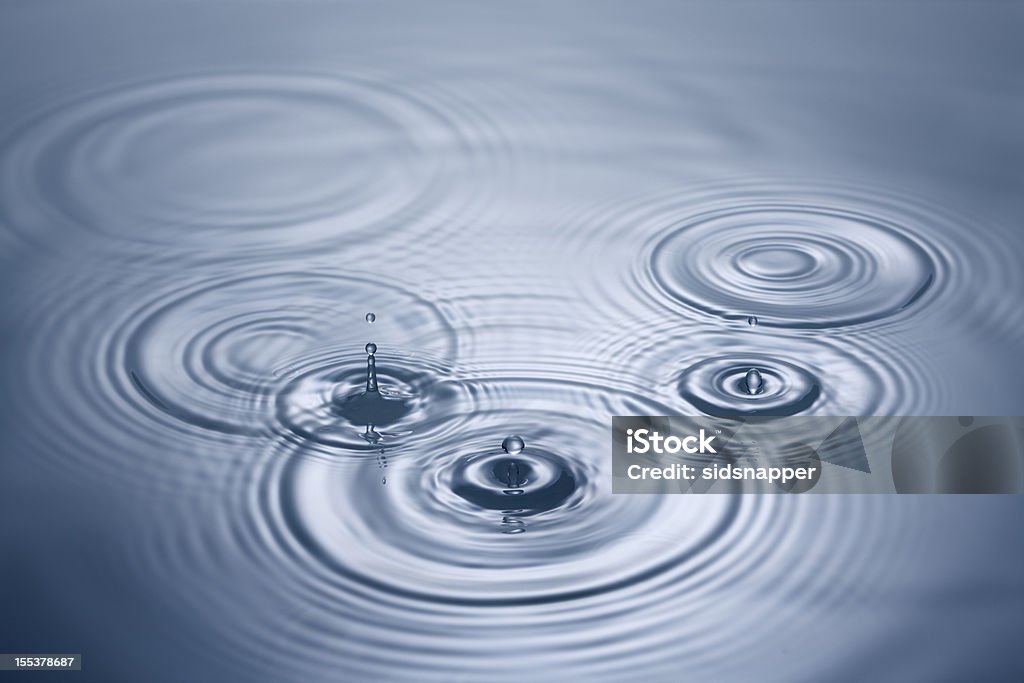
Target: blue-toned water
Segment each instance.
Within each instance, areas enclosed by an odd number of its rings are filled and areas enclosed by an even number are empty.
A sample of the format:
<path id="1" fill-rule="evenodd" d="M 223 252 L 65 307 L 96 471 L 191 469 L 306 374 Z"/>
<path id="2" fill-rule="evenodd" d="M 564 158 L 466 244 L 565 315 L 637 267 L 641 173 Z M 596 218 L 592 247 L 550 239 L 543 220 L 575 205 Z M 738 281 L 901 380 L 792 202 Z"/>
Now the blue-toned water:
<path id="1" fill-rule="evenodd" d="M 1018 497 L 770 496 L 611 496 L 610 416 L 731 411 L 764 414 L 1022 415 L 1024 111 L 1024 13 L 1017 2 L 535 3 L 79 2 L 43 1 L 0 4 L 0 448 L 0 652 L 82 652 L 87 680 L 438 681 L 949 679 L 1024 678 L 1018 644 L 1024 632 L 1024 505 Z"/>

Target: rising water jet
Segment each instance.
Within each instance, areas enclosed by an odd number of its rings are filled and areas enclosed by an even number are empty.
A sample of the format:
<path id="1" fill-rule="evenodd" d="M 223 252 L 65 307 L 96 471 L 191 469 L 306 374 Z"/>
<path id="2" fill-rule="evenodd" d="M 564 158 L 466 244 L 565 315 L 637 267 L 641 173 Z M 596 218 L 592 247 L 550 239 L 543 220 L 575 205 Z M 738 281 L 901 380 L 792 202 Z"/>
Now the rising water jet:
<path id="1" fill-rule="evenodd" d="M 393 422 L 405 416 L 411 409 L 405 400 L 388 396 L 380 390 L 377 373 L 376 358 L 377 345 L 371 341 L 364 346 L 367 356 L 367 365 L 364 390 L 356 394 L 344 393 L 344 389 L 339 389 L 332 400 L 335 413 L 354 423 L 362 425 L 380 425 Z"/>

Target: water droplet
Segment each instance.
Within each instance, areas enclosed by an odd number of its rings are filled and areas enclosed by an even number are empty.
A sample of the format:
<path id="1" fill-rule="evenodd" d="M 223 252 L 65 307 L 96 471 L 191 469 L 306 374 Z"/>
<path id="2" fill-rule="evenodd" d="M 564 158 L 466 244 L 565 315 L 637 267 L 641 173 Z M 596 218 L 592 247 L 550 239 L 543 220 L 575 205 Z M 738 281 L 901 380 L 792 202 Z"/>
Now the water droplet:
<path id="1" fill-rule="evenodd" d="M 755 316 L 751 316 L 747 318 L 747 322 L 749 326 L 757 326 L 758 322 L 758 318 Z"/>
<path id="2" fill-rule="evenodd" d="M 764 388 L 764 381 L 760 372 L 756 368 L 750 368 L 747 372 L 744 380 L 746 389 L 749 394 L 758 394 L 762 392 Z"/>
<path id="3" fill-rule="evenodd" d="M 525 443 L 521 437 L 514 435 L 510 435 L 503 440 L 502 447 L 505 452 L 511 455 L 519 454 L 525 447 Z"/>
<path id="4" fill-rule="evenodd" d="M 375 321 L 376 317 L 374 313 L 370 312 L 368 312 L 365 317 L 366 322 L 368 323 L 372 323 Z"/>
<path id="5" fill-rule="evenodd" d="M 377 348 L 376 344 L 371 342 L 365 345 L 365 350 L 367 354 L 371 355 L 375 354 Z"/>

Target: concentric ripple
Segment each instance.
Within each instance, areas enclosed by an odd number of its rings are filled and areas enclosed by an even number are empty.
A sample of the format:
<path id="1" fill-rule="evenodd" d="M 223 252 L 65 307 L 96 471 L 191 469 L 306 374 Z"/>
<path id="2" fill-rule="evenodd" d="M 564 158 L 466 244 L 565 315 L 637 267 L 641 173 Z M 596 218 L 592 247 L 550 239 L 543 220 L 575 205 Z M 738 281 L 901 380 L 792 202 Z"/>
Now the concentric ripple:
<path id="1" fill-rule="evenodd" d="M 891 3 L 824 10 L 797 3 L 747 4 L 739 23 L 731 5 L 664 3 L 628 12 L 610 2 L 553 6 L 540 23 L 528 7 L 495 12 L 446 5 L 396 10 L 393 4 L 268 2 L 252 3 L 9 2 L 3 7 L 4 105 L 0 128 L 0 263 L 1 505 L 6 512 L 3 628 L 19 641 L 85 643 L 88 677 L 198 681 L 677 681 L 826 680 L 853 669 L 863 678 L 1006 679 L 1018 672 L 1024 574 L 1012 541 L 1024 528 L 1020 499 L 859 496 L 611 495 L 609 416 L 646 414 L 973 415 L 1019 412 L 1024 279 L 1014 72 L 998 11 Z M 379 394 L 367 394 L 367 343 L 374 343 Z M 767 177 L 767 169 L 790 169 L 806 177 Z M 500 446 L 515 434 L 526 448 Z M 966 435 L 954 416 L 948 434 Z"/>
<path id="2" fill-rule="evenodd" d="M 306 268 L 270 268 L 256 264 L 226 273 L 215 267 L 196 265 L 182 277 L 154 276 L 147 267 L 109 272 L 95 264 L 54 284 L 51 268 L 41 267 L 35 276 L 43 293 L 16 310 L 16 339 L 28 349 L 19 363 L 6 363 L 4 375 L 23 388 L 19 400 L 10 406 L 7 419 L 22 425 L 23 448 L 45 452 L 56 469 L 104 480 L 131 480 L 135 486 L 176 486 L 175 476 L 210 484 L 210 470 L 250 452 L 262 439 L 286 436 L 337 455 L 339 448 L 362 453 L 371 446 L 364 437 L 368 425 L 354 424 L 329 408 L 333 394 L 357 390 L 365 384 L 366 344 L 371 341 L 378 345 L 380 392 L 401 398 L 410 409 L 400 422 L 377 425 L 382 447 L 390 448 L 398 436 L 429 435 L 431 427 L 448 414 L 447 404 L 462 397 L 452 377 L 457 347 L 443 301 L 422 299 L 394 278 L 386 279 L 306 261 Z M 366 323 L 366 312 L 375 311 L 374 324 Z M 310 397 L 322 390 L 323 404 Z"/>
<path id="3" fill-rule="evenodd" d="M 926 295 L 937 276 L 939 258 L 922 238 L 885 219 L 837 207 L 761 202 L 746 205 L 742 201 L 693 215 L 671 228 L 653 249 L 651 271 L 658 286 L 672 299 L 710 314 L 728 318 L 744 318 L 755 313 L 761 325 L 797 328 L 835 327 L 876 321 L 905 310 Z"/>
<path id="4" fill-rule="evenodd" d="M 303 381 L 327 382 L 333 388 L 350 382 L 349 372 L 365 372 L 364 345 L 371 337 L 387 350 L 384 358 L 405 358 L 383 367 L 391 387 L 417 401 L 440 366 L 417 360 L 435 354 L 449 358 L 454 348 L 454 336 L 437 307 L 389 283 L 326 271 L 265 273 L 233 278 L 217 278 L 159 296 L 134 315 L 133 327 L 124 340 L 124 368 L 139 396 L 161 411 L 189 425 L 232 433 L 256 434 L 269 432 L 273 423 L 270 413 L 279 391 L 288 396 L 311 391 Z M 309 407 L 299 402 L 284 410 L 290 424 L 305 435 L 315 432 L 299 413 Z M 363 320 L 368 307 L 380 313 L 372 328 Z M 283 382 L 292 386 L 281 390 Z"/>
<path id="5" fill-rule="evenodd" d="M 418 439 L 429 438 L 437 428 L 452 426 L 449 415 L 467 399 L 448 367 L 421 354 L 380 353 L 376 368 L 379 391 L 366 393 L 366 356 L 355 352 L 317 354 L 291 366 L 285 374 L 286 382 L 276 395 L 276 416 L 278 421 L 292 436 L 334 455 L 337 448 L 347 451 L 370 451 L 389 448 L 408 442 L 413 435 Z"/>
<path id="6" fill-rule="evenodd" d="M 386 470 L 381 461 L 312 457 L 308 441 L 277 447 L 261 476 L 274 504 L 256 511 L 279 529 L 274 535 L 288 544 L 271 552 L 287 552 L 296 562 L 318 564 L 337 580 L 395 596 L 445 604 L 541 604 L 612 592 L 677 569 L 680 557 L 694 552 L 735 515 L 734 501 L 720 500 L 698 520 L 689 520 L 685 541 L 653 551 L 645 538 L 681 511 L 670 512 L 659 496 L 635 500 L 610 496 L 606 416 L 585 409 L 609 399 L 595 386 L 506 378 L 498 382 L 502 408 L 490 402 L 487 391 L 472 390 L 473 401 L 449 408 L 448 419 L 457 426 L 438 428 L 442 436 L 399 445 L 386 453 Z M 522 434 L 527 446 L 513 455 L 500 447 L 507 433 Z M 511 392 L 522 406 L 542 398 L 544 410 L 517 408 L 507 402 Z M 656 415 L 667 408 L 649 401 L 642 407 Z M 624 395 L 624 401 L 644 401 L 641 397 Z M 514 545 L 504 539 L 510 535 L 521 537 Z M 349 552 L 355 543 L 363 548 L 359 554 Z M 491 567 L 499 573 L 478 571 L 482 567 Z"/>
<path id="7" fill-rule="evenodd" d="M 714 415 L 735 414 L 752 414 L 777 416 L 798 414 L 812 408 L 821 395 L 821 388 L 817 380 L 811 373 L 795 364 L 767 355 L 750 354 L 715 357 L 695 364 L 684 371 L 679 382 L 679 395 L 705 413 Z M 752 387 L 749 378 L 752 373 L 757 373 L 758 385 Z"/>
<path id="8" fill-rule="evenodd" d="M 439 147 L 460 139 L 443 115 L 405 90 L 359 77 L 338 78 L 300 73 L 228 73 L 145 82 L 97 93 L 36 118 L 4 144 L 5 163 L 0 172 L 0 193 L 9 222 L 27 234 L 54 223 L 71 225 L 137 242 L 174 244 L 225 239 L 233 244 L 285 246 L 336 235 L 342 219 L 346 233 L 362 232 L 396 216 L 426 209 L 424 203 L 437 199 Z"/>
<path id="9" fill-rule="evenodd" d="M 564 503 L 579 490 L 576 485 L 576 478 L 568 464 L 556 454 L 534 448 L 524 455 L 512 456 L 496 449 L 465 457 L 438 482 L 445 488 L 481 509 L 502 510 L 508 517 L 503 518 L 503 523 L 513 527 L 510 533 L 526 530 L 520 516 L 532 515 L 555 508 Z"/>
<path id="10" fill-rule="evenodd" d="M 676 187 L 598 207 L 574 219 L 575 229 L 563 231 L 565 248 L 590 265 L 584 274 L 596 311 L 615 321 L 644 309 L 657 316 L 676 315 L 692 321 L 708 320 L 726 324 L 756 322 L 756 327 L 810 331 L 914 324 L 940 326 L 971 320 L 972 327 L 996 330 L 1020 319 L 994 296 L 992 305 L 980 310 L 976 303 L 986 285 L 972 274 L 989 272 L 992 281 L 1017 289 L 1020 279 L 1010 253 L 997 242 L 975 238 L 978 218 L 962 215 L 911 191 L 816 180 L 785 178 L 750 178 L 693 186 Z"/>
<path id="11" fill-rule="evenodd" d="M 925 348 L 911 347 L 873 331 L 854 334 L 772 330 L 768 332 L 745 324 L 729 329 L 708 321 L 684 326 L 672 317 L 655 324 L 647 323 L 642 337 L 627 337 L 609 330 L 580 345 L 584 353 L 619 360 L 619 373 L 628 369 L 647 379 L 651 395 L 673 407 L 673 414 L 750 415 L 926 415 L 940 409 L 944 399 L 955 392 L 946 375 L 926 369 L 937 364 Z M 754 369 L 761 382 L 752 392 L 747 376 Z"/>
<path id="12" fill-rule="evenodd" d="M 205 572 L 215 575 L 238 563 L 265 597 L 246 603 L 247 616 L 222 633 L 232 652 L 262 661 L 286 656 L 309 663 L 310 672 L 329 666 L 352 673 L 369 651 L 385 653 L 372 664 L 377 675 L 400 678 L 436 665 L 438 658 L 458 657 L 462 669 L 478 679 L 494 667 L 494 655 L 514 635 L 517 648 L 535 653 L 525 665 L 529 670 L 569 667 L 577 674 L 664 670 L 684 655 L 698 669 L 737 656 L 703 652 L 701 633 L 727 628 L 746 665 L 764 655 L 756 627 L 838 614 L 864 589 L 893 571 L 865 561 L 864 544 L 906 549 L 906 531 L 865 499 L 799 501 L 778 496 L 612 496 L 608 488 L 607 423 L 598 406 L 620 411 L 630 403 L 654 415 L 669 408 L 630 393 L 615 399 L 601 386 L 504 377 L 473 392 L 482 402 L 441 437 L 388 452 L 386 459 L 312 458 L 309 444 L 283 440 L 233 473 L 232 484 L 209 513 L 222 533 L 177 528 L 174 550 L 156 544 L 140 570 Z M 839 524 L 857 528 L 823 557 L 802 545 L 803 524 L 819 532 Z M 181 599 L 203 614 L 235 599 L 230 595 L 181 594 Z M 509 433 L 522 434 L 527 447 L 514 455 L 501 449 L 500 442 Z M 555 634 L 572 633 L 572 647 L 544 648 Z M 266 620 L 279 604 L 289 605 L 269 629 Z M 522 670 L 500 671 L 498 680 L 518 680 Z M 608 633 L 615 634 L 614 658 L 608 659 Z M 535 401 L 542 409 L 515 408 Z M 843 591 L 831 584 L 843 576 Z"/>

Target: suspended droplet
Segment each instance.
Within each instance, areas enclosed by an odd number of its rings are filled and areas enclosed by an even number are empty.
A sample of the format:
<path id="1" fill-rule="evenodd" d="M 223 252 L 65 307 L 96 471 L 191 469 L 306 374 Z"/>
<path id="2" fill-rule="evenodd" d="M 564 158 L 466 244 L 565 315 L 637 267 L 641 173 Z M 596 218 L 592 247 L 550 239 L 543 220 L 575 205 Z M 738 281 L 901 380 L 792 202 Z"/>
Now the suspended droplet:
<path id="1" fill-rule="evenodd" d="M 744 383 L 748 394 L 758 394 L 762 392 L 764 387 L 764 381 L 760 372 L 755 368 L 751 368 L 746 372 Z"/>
<path id="2" fill-rule="evenodd" d="M 372 323 L 375 321 L 376 317 L 374 313 L 370 312 L 368 312 L 365 317 L 366 322 L 368 323 Z"/>
<path id="3" fill-rule="evenodd" d="M 376 344 L 371 342 L 365 345 L 365 350 L 367 354 L 371 355 L 375 354 L 377 348 Z"/>
<path id="4" fill-rule="evenodd" d="M 525 447 L 525 443 L 521 437 L 514 435 L 510 435 L 503 440 L 502 447 L 505 452 L 511 455 L 519 454 Z"/>
<path id="5" fill-rule="evenodd" d="M 758 322 L 758 318 L 755 316 L 751 316 L 747 318 L 747 322 L 749 326 L 757 326 Z"/>

